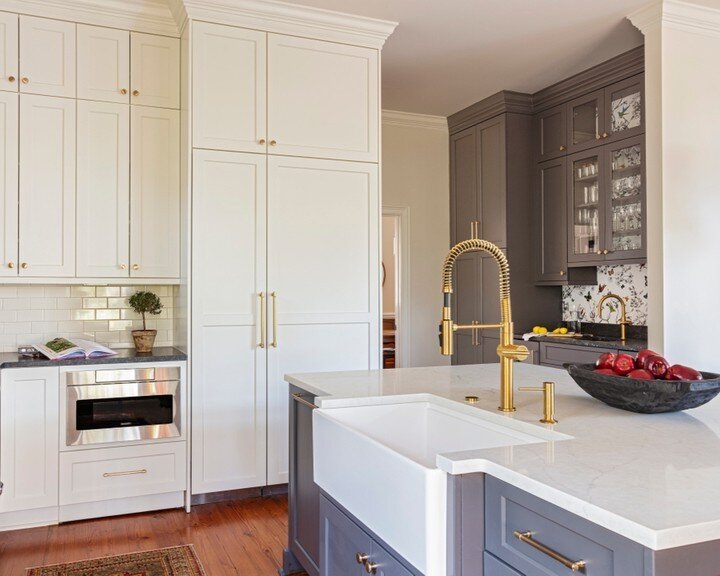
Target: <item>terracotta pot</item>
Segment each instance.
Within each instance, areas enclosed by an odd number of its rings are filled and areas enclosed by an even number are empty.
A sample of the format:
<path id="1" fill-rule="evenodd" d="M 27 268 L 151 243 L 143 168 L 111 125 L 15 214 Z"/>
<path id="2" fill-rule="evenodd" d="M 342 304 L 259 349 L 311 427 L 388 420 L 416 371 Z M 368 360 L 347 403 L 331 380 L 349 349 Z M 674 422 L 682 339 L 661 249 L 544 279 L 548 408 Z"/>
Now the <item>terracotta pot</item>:
<path id="1" fill-rule="evenodd" d="M 133 330 L 132 335 L 134 340 L 136 351 L 139 353 L 148 353 L 152 351 L 157 332 L 157 330 Z"/>

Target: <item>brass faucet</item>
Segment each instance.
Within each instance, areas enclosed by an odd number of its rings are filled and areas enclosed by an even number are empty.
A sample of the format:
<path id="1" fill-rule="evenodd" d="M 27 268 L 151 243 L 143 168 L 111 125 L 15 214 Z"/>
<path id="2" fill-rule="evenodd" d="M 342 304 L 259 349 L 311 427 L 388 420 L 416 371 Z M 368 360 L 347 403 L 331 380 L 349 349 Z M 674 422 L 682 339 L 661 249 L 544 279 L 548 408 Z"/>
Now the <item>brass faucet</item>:
<path id="1" fill-rule="evenodd" d="M 513 344 L 513 326 L 511 312 L 509 266 L 506 256 L 499 247 L 489 241 L 474 238 L 457 243 L 446 256 L 443 267 L 443 295 L 444 299 L 440 337 L 441 353 L 447 356 L 453 355 L 453 335 L 456 330 L 500 329 L 500 342 L 497 349 L 501 367 L 500 394 L 500 411 L 511 412 L 515 410 L 513 399 L 513 362 L 526 360 L 530 353 L 526 346 Z M 472 251 L 483 251 L 493 256 L 499 266 L 501 322 L 496 324 L 479 324 L 457 325 L 452 321 L 451 298 L 453 291 L 453 271 L 456 260 L 460 255 Z"/>
<path id="2" fill-rule="evenodd" d="M 599 317 L 601 315 L 603 304 L 610 299 L 614 299 L 618 301 L 620 305 L 621 315 L 620 325 L 621 333 L 621 341 L 626 341 L 626 326 L 632 324 L 627 318 L 625 301 L 619 296 L 613 293 L 608 293 L 602 297 L 598 303 L 597 309 Z"/>

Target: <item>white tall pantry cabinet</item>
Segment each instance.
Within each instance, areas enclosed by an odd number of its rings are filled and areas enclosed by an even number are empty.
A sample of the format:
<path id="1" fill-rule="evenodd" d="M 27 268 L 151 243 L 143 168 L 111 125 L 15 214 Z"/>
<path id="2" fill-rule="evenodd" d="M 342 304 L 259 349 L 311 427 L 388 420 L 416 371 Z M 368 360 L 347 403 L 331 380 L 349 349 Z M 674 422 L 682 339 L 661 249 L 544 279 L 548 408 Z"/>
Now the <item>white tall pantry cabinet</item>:
<path id="1" fill-rule="evenodd" d="M 283 375 L 294 372 L 378 368 L 380 357 L 379 278 L 380 189 L 379 184 L 379 51 L 393 25 L 343 15 L 345 30 L 325 25 L 320 10 L 270 5 L 268 11 L 289 10 L 281 31 L 275 14 L 234 14 L 228 21 L 211 23 L 214 15 L 190 11 L 182 41 L 189 43 L 183 68 L 190 73 L 188 108 L 183 111 L 188 128 L 187 164 L 191 179 L 191 225 L 192 489 L 195 494 L 280 484 L 288 481 L 288 387 Z"/>

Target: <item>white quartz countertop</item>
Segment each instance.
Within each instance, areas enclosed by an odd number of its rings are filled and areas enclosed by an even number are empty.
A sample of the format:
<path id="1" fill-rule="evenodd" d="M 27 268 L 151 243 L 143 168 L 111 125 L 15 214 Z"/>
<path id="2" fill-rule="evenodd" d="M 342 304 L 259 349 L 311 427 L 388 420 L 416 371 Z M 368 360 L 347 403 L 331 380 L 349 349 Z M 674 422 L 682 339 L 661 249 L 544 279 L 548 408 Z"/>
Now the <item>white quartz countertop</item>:
<path id="1" fill-rule="evenodd" d="M 479 396 L 479 402 L 473 407 L 569 435 L 572 439 L 536 444 L 451 453 L 437 456 L 437 465 L 449 474 L 487 473 L 652 549 L 657 550 L 720 539 L 720 398 L 692 411 L 653 415 L 636 414 L 609 407 L 585 394 L 564 370 L 523 364 L 515 364 L 516 413 L 504 414 L 497 411 L 499 396 L 499 364 L 287 375 L 286 381 L 318 396 L 314 402 L 321 407 L 337 407 L 369 402 L 378 397 L 430 394 L 463 403 L 466 395 Z M 516 391 L 519 386 L 539 385 L 544 380 L 556 381 L 556 426 L 539 424 L 542 413 L 542 393 Z"/>

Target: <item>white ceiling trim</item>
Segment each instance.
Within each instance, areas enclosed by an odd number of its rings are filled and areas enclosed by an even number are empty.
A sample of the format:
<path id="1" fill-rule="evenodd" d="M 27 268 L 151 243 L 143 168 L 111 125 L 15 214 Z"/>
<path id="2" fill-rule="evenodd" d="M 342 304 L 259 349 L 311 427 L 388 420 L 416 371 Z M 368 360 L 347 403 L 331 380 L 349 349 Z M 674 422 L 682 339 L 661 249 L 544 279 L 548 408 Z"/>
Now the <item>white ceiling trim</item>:
<path id="1" fill-rule="evenodd" d="M 0 9 L 17 13 L 110 27 L 178 37 L 178 27 L 166 3 L 162 1 L 149 2 L 145 0 L 0 0 Z"/>
<path id="2" fill-rule="evenodd" d="M 720 9 L 713 8 L 676 0 L 661 0 L 629 15 L 628 19 L 640 30 L 644 32 L 662 24 L 678 30 L 715 37 L 720 36 Z"/>
<path id="3" fill-rule="evenodd" d="M 390 110 L 382 110 L 382 125 L 428 129 L 438 130 L 448 132 L 448 127 L 447 118 L 442 116 L 429 115 Z"/>
<path id="4" fill-rule="evenodd" d="M 319 39 L 370 47 L 380 49 L 389 35 L 394 31 L 398 23 L 377 19 L 351 15 L 333 11 L 269 0 L 170 0 L 174 5 L 181 1 L 184 6 L 184 11 L 189 19 L 215 22 L 278 33 L 302 36 L 308 36 Z M 176 7 L 172 9 L 177 18 L 183 18 L 182 12 Z"/>

